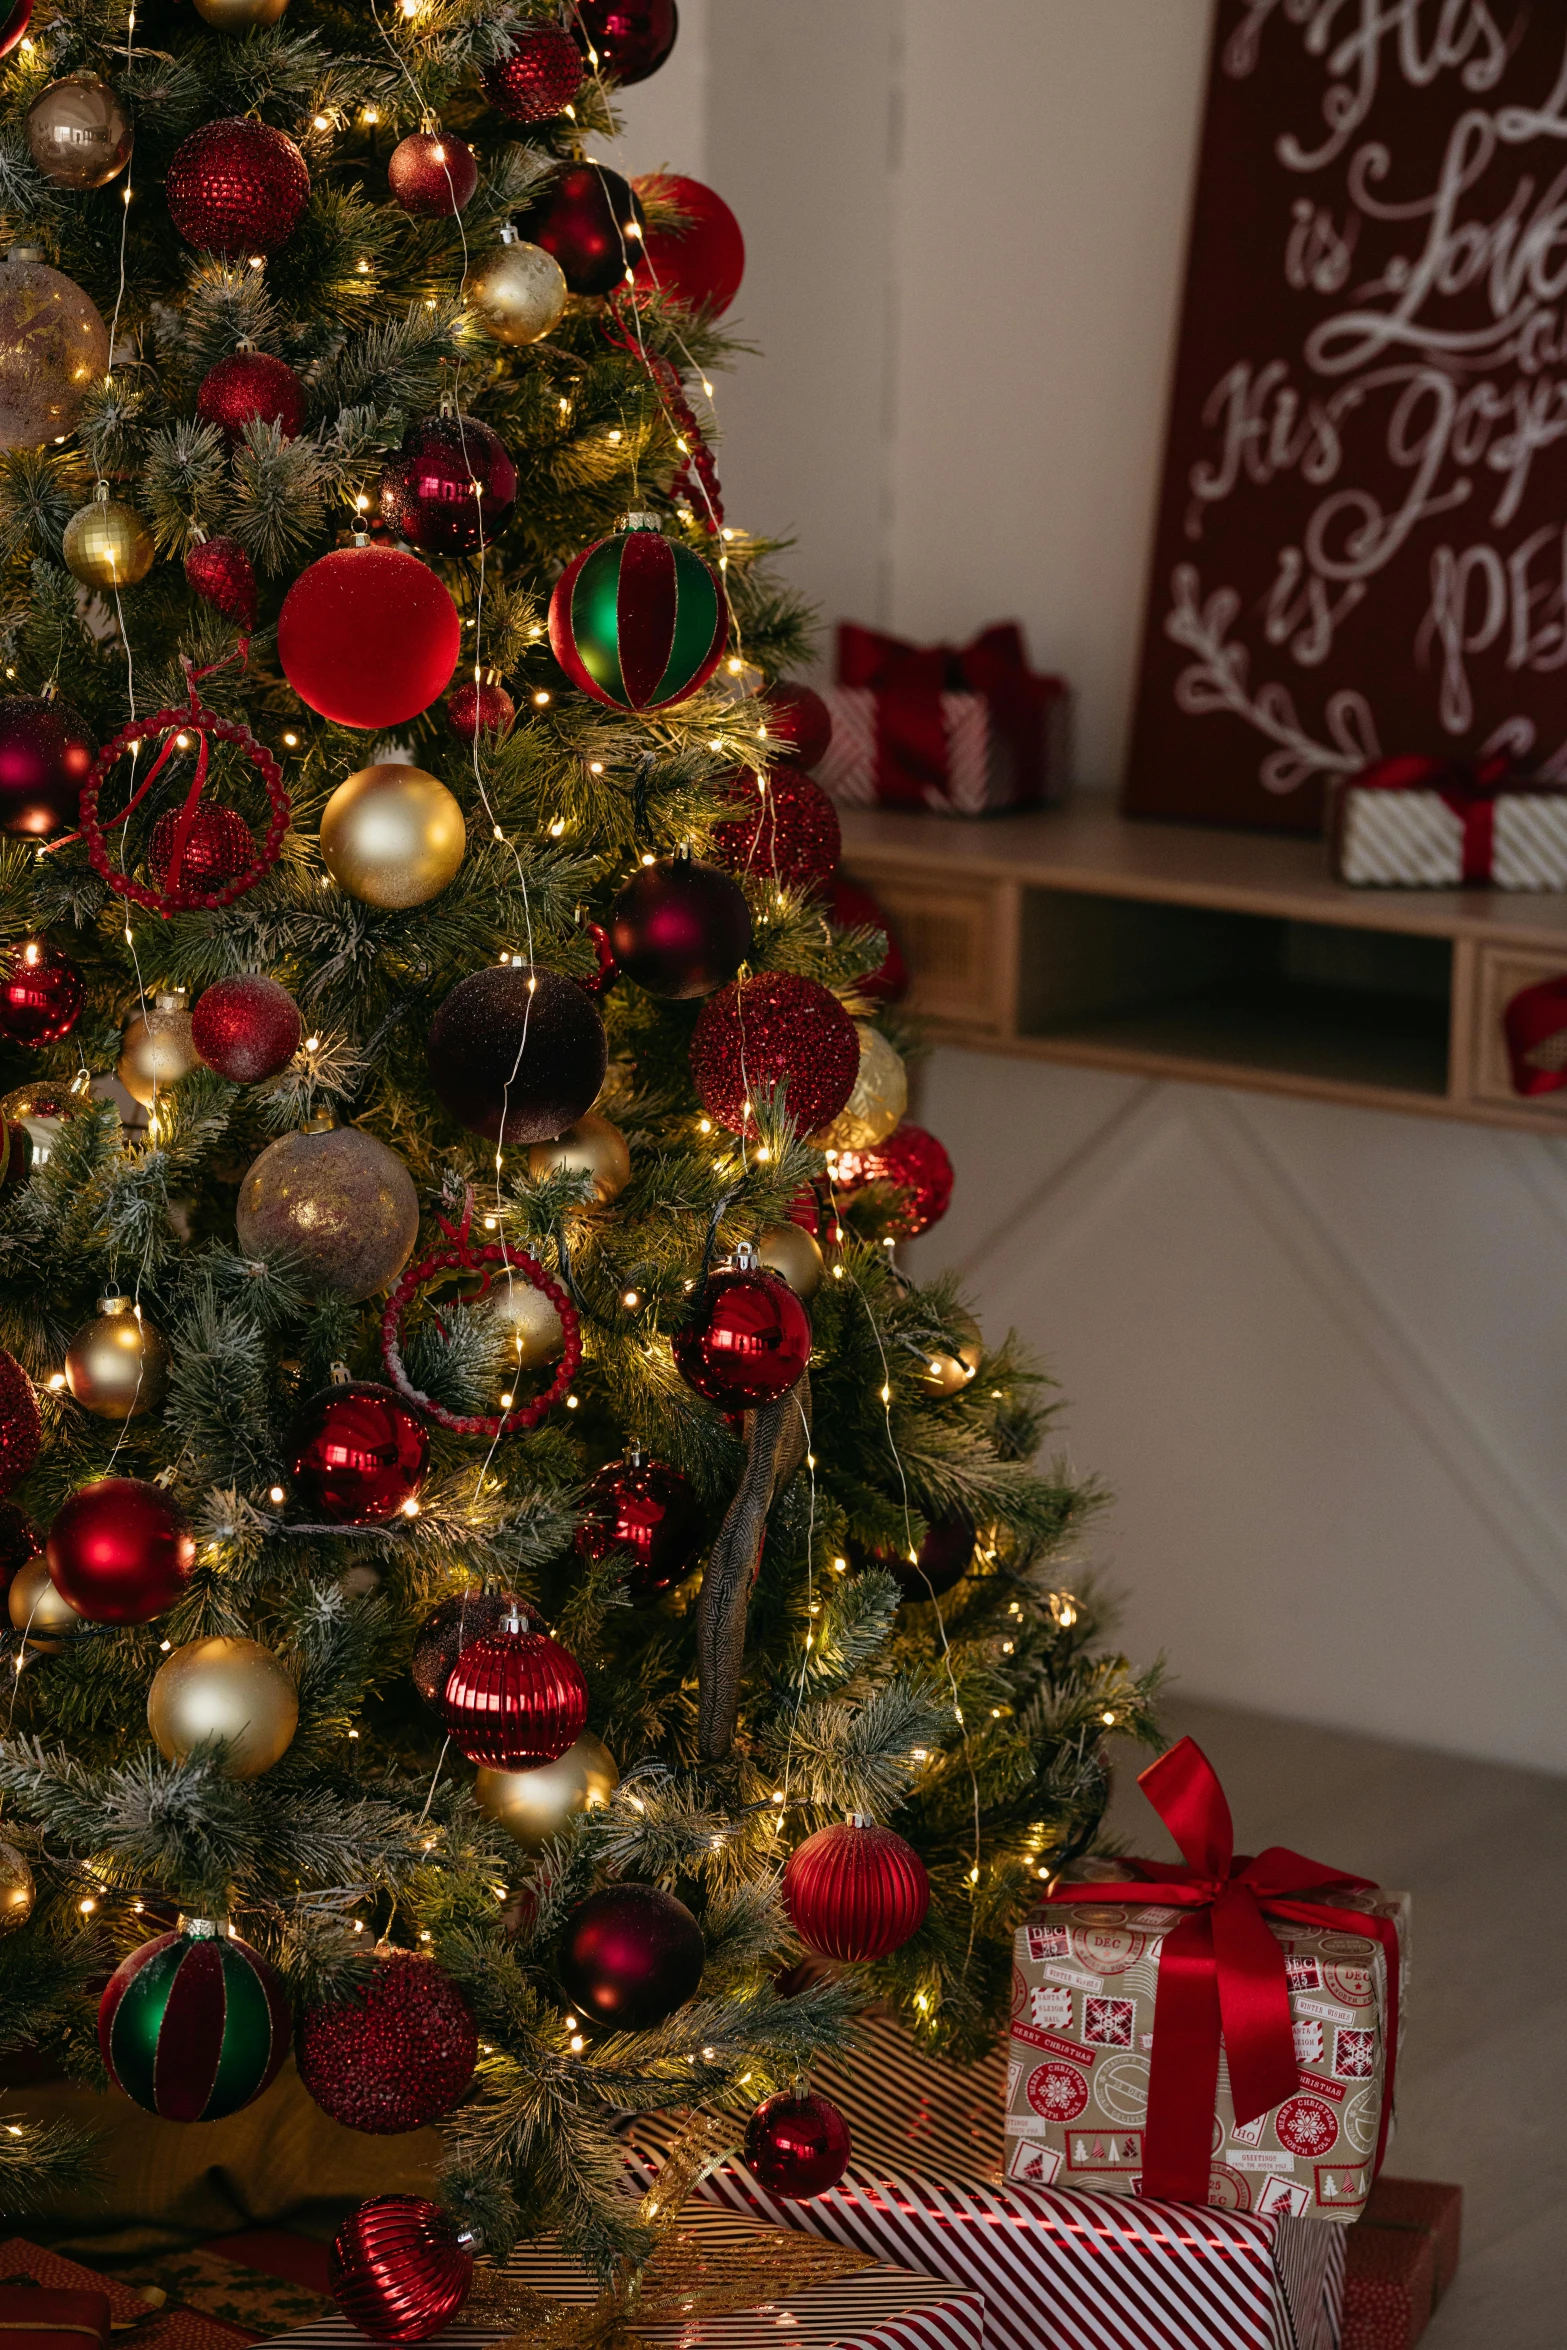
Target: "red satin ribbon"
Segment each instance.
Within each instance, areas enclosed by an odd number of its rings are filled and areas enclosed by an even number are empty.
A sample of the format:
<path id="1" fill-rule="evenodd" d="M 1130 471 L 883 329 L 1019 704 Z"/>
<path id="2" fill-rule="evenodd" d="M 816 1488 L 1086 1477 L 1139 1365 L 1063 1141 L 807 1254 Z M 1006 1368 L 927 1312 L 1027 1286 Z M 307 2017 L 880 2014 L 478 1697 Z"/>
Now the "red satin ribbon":
<path id="1" fill-rule="evenodd" d="M 837 678 L 841 686 L 870 689 L 877 694 L 878 795 L 884 803 L 929 806 L 931 795 L 950 797 L 951 777 L 942 695 L 969 690 L 986 698 L 992 721 L 1007 742 L 1015 767 L 1014 805 L 1028 805 L 1041 799 L 1047 785 L 1045 717 L 1064 691 L 1059 680 L 1031 672 L 1018 625 L 997 623 L 962 648 L 944 644 L 921 647 L 852 623 L 840 623 L 837 640 Z"/>
<path id="2" fill-rule="evenodd" d="M 1351 779 L 1351 789 L 1436 791 L 1462 825 L 1462 882 L 1485 884 L 1492 878 L 1496 797 L 1504 788 L 1511 792 L 1547 791 L 1556 787 L 1531 783 L 1514 775 L 1510 760 L 1501 753 L 1474 765 L 1410 753 L 1375 761 Z"/>
<path id="3" fill-rule="evenodd" d="M 1243 2125 L 1291 2097 L 1299 2085 L 1284 1951 L 1265 1920 L 1315 1924 L 1380 1941 L 1387 1961 L 1388 2005 L 1383 2102 L 1372 2175 L 1383 2159 L 1390 2116 L 1398 2031 L 1398 1940 L 1391 1920 L 1299 1898 L 1317 1889 L 1369 1889 L 1373 1880 L 1342 1872 L 1277 1845 L 1257 1856 L 1235 1855 L 1231 1813 L 1220 1782 L 1202 1750 L 1187 1736 L 1140 1775 L 1140 1783 L 1185 1857 L 1182 1864 L 1135 1858 L 1128 1864 L 1159 1888 L 1158 1900 L 1193 1911 L 1163 1941 L 1158 1970 L 1141 2193 L 1156 2199 L 1207 2203 L 1221 2033 L 1227 2054 L 1236 2123 Z M 1046 1898 L 1051 1905 L 1138 1898 L 1133 1888 L 1100 1882 L 1057 1885 Z"/>

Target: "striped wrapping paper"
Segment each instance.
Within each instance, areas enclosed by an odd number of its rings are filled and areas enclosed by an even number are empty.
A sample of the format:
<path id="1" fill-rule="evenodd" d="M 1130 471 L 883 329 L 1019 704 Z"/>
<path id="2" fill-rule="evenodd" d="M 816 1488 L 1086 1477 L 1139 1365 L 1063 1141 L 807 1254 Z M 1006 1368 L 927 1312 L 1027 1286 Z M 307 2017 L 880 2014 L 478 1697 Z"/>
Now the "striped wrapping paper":
<path id="1" fill-rule="evenodd" d="M 1349 785 L 1341 791 L 1331 838 L 1337 878 L 1359 886 L 1455 887 L 1472 878 L 1509 891 L 1567 891 L 1567 791 L 1500 793 L 1490 805 L 1490 847 L 1482 873 L 1470 873 L 1464 819 L 1438 790 L 1387 790 Z"/>

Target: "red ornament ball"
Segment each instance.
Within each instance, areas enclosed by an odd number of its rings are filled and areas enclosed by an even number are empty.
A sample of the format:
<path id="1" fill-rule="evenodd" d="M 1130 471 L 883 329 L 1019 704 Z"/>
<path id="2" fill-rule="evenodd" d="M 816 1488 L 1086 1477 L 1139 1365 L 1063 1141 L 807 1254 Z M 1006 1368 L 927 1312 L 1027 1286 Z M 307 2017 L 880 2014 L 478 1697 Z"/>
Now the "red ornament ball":
<path id="1" fill-rule="evenodd" d="M 851 2132 L 843 2113 L 827 2099 L 815 2094 L 796 2096 L 785 2090 L 768 2098 L 756 2109 L 747 2125 L 745 2159 L 757 2181 L 768 2191 L 789 2200 L 808 2200 L 840 2184 L 851 2159 Z"/>
<path id="2" fill-rule="evenodd" d="M 319 1393 L 305 1407 L 293 1437 L 291 1473 L 304 1505 L 332 1524 L 372 1525 L 392 1519 L 418 1494 L 428 1465 L 429 1439 L 423 1423 L 396 1391 L 371 1382 L 341 1382 Z"/>
<path id="3" fill-rule="evenodd" d="M 34 1386 L 11 1354 L 0 1349 L 0 1495 L 8 1494 L 29 1474 L 36 1463 L 41 1445 L 41 1423 Z M 21 1520 L 31 1541 L 23 1557 L 32 1555 L 41 1547 L 26 1520 Z M 11 1571 L 23 1561 L 18 1557 L 11 1562 Z M 0 1558 L 6 1547 L 0 1542 Z"/>
<path id="4" fill-rule="evenodd" d="M 482 80 L 490 105 L 513 121 L 530 125 L 557 117 L 576 98 L 584 80 L 583 60 L 570 36 L 558 26 L 540 25 L 523 31 L 508 54 L 487 69 Z"/>
<path id="5" fill-rule="evenodd" d="M 790 1918 L 805 1944 L 818 1954 L 843 1961 L 865 1962 L 881 1958 L 906 1943 L 922 1926 L 930 1903 L 929 1879 L 921 1859 L 901 1836 L 866 1819 L 856 1817 L 818 1830 L 793 1851 L 784 1870 L 783 1896 Z"/>
<path id="6" fill-rule="evenodd" d="M 331 2295 L 345 2318 L 374 2340 L 401 2343 L 420 2341 L 449 2323 L 462 2306 L 472 2283 L 473 2255 L 450 2214 L 426 2198 L 383 2194 L 360 2204 L 339 2229 L 331 2248 L 329 2276 Z"/>
<path id="7" fill-rule="evenodd" d="M 510 732 L 516 718 L 516 704 L 507 689 L 493 678 L 467 679 L 451 693 L 446 704 L 448 723 L 461 740 L 470 743 L 481 733 L 503 737 Z"/>
<path id="8" fill-rule="evenodd" d="M 917 1562 L 910 1560 L 906 1551 L 866 1551 L 851 1545 L 855 1563 L 873 1566 L 893 1575 L 908 1600 L 926 1601 L 947 1593 L 964 1577 L 973 1561 L 977 1532 L 972 1522 L 954 1511 L 930 1525 L 919 1547 Z"/>
<path id="9" fill-rule="evenodd" d="M 696 1300 L 691 1316 L 672 1338 L 672 1349 L 678 1371 L 694 1391 L 727 1412 L 741 1412 L 780 1396 L 794 1386 L 808 1365 L 812 1342 L 811 1324 L 804 1305 L 782 1277 L 755 1264 L 737 1263 L 714 1271 Z"/>
<path id="10" fill-rule="evenodd" d="M 472 2080 L 478 2048 L 474 2019 L 456 1983 L 434 1960 L 399 1953 L 377 1961 L 370 1979 L 344 2003 L 307 2008 L 296 2021 L 295 2043 L 298 2071 L 308 2093 L 327 2114 L 343 2125 L 369 2134 L 390 2135 L 418 2129 L 455 2109 Z"/>
<path id="11" fill-rule="evenodd" d="M 197 392 L 197 412 L 203 421 L 220 430 L 231 443 L 238 441 L 250 423 L 276 424 L 283 439 L 292 441 L 304 430 L 309 402 L 305 386 L 292 367 L 272 355 L 245 348 L 217 362 L 206 374 Z"/>
<path id="12" fill-rule="evenodd" d="M 500 438 L 475 418 L 457 413 L 430 417 L 410 426 L 396 455 L 382 470 L 379 511 L 388 530 L 421 549 L 447 556 L 467 555 L 494 541 L 511 517 L 517 492 L 517 469 Z"/>
<path id="13" fill-rule="evenodd" d="M 449 1676 L 463 1651 L 477 1640 L 496 1631 L 511 1615 L 521 1612 L 514 1597 L 469 1589 L 440 1603 L 425 1620 L 415 1638 L 410 1668 L 415 1686 L 425 1702 L 439 1709 Z"/>
<path id="14" fill-rule="evenodd" d="M 648 78 L 666 62 L 677 37 L 679 22 L 677 0 L 577 0 L 572 11 L 573 30 L 580 46 L 597 56 L 597 69 L 624 87 Z"/>
<path id="15" fill-rule="evenodd" d="M 84 985 L 78 965 L 40 940 L 27 938 L 11 951 L 0 984 L 0 1033 L 12 1043 L 37 1048 L 59 1041 L 74 1028 L 84 1003 Z"/>
<path id="16" fill-rule="evenodd" d="M 139 1479 L 109 1476 L 80 1487 L 63 1504 L 50 1527 L 46 1547 L 51 1577 L 58 1591 L 89 1621 L 117 1624 L 148 1622 L 168 1608 L 183 1594 L 194 1566 L 195 1544 L 182 1515 L 159 1486 Z"/>
<path id="17" fill-rule="evenodd" d="M 520 1613 L 512 1613 L 497 1631 L 480 1637 L 461 1650 L 442 1695 L 441 1710 L 450 1737 L 469 1761 L 497 1770 L 528 1770 L 556 1760 L 574 1744 L 587 1722 L 587 1685 L 577 1660 L 545 1633 L 526 1629 Z"/>
<path id="18" fill-rule="evenodd" d="M 716 829 L 712 846 L 714 858 L 732 872 L 769 878 L 796 888 L 818 887 L 830 880 L 841 852 L 841 830 L 836 807 L 809 777 L 785 764 L 757 774 L 742 769 L 733 779 L 730 796 L 745 813 Z"/>
<path id="19" fill-rule="evenodd" d="M 602 164 L 572 164 L 553 175 L 536 201 L 515 220 L 520 238 L 553 255 L 573 295 L 604 295 L 623 285 L 639 242 L 626 234 L 631 224 L 641 225 L 640 209 L 625 178 Z"/>
<path id="20" fill-rule="evenodd" d="M 840 928 L 879 928 L 886 942 L 886 953 L 881 965 L 855 982 L 858 992 L 886 1002 L 901 1000 L 908 988 L 908 970 L 883 909 L 868 889 L 839 875 L 833 881 L 830 902 L 831 919 Z"/>
<path id="21" fill-rule="evenodd" d="M 799 683 L 780 681 L 758 697 L 757 708 L 766 729 L 769 755 L 784 758 L 805 769 L 816 767 L 832 740 L 833 720 L 825 700 L 814 689 Z"/>
<path id="22" fill-rule="evenodd" d="M 591 1480 L 575 1539 L 577 1555 L 586 1562 L 599 1560 L 618 1550 L 631 1553 L 633 1561 L 625 1587 L 633 1605 L 649 1603 L 680 1581 L 695 1563 L 704 1539 L 704 1514 L 690 1481 L 674 1467 L 634 1451 L 627 1459 L 608 1462 Z"/>
<path id="23" fill-rule="evenodd" d="M 7 832 L 41 837 L 75 823 L 81 788 L 97 756 L 97 744 L 86 723 L 69 704 L 54 698 L 13 695 L 0 699 L 0 827 Z"/>
<path id="24" fill-rule="evenodd" d="M 224 534 L 192 546 L 183 558 L 187 583 L 197 595 L 247 633 L 254 629 L 257 617 L 257 586 L 250 557 L 238 540 Z"/>
<path id="25" fill-rule="evenodd" d="M 602 1085 L 608 1060 L 604 1026 L 594 1004 L 575 983 L 557 972 L 506 965 L 489 967 L 458 982 L 444 999 L 429 1030 L 428 1065 L 431 1084 L 446 1109 L 461 1125 L 495 1143 L 530 1144 L 558 1137 L 591 1106 Z"/>
<path id="26" fill-rule="evenodd" d="M 613 986 L 620 975 L 609 933 L 603 925 L 589 919 L 583 927 L 594 948 L 597 969 L 590 975 L 579 977 L 576 982 L 589 996 L 597 997 Z"/>
<path id="27" fill-rule="evenodd" d="M 294 583 L 285 597 L 278 623 L 278 657 L 290 685 L 306 706 L 336 723 L 366 731 L 399 725 L 427 710 L 449 684 L 460 651 L 461 625 L 453 600 L 442 581 L 413 554 L 392 547 L 369 546 L 338 549 L 318 559 Z"/>
<path id="28" fill-rule="evenodd" d="M 906 1238 L 917 1237 L 941 1219 L 950 1204 L 955 1174 L 944 1145 L 925 1129 L 905 1121 L 883 1143 L 869 1150 L 838 1152 L 834 1164 L 834 1188 L 841 1202 L 873 1183 L 883 1183 L 907 1192 L 908 1196 L 896 1212 L 895 1227 Z"/>
<path id="29" fill-rule="evenodd" d="M 31 19 L 33 0 L 12 0 L 12 4 L 0 14 L 0 58 L 8 55 L 22 40 Z"/>
<path id="30" fill-rule="evenodd" d="M 387 164 L 388 187 L 393 198 L 404 211 L 415 217 L 451 217 L 463 211 L 478 187 L 478 167 L 472 151 L 465 141 L 443 133 L 420 131 L 404 137 L 392 151 Z"/>
<path id="31" fill-rule="evenodd" d="M 295 1000 L 276 980 L 253 973 L 217 982 L 203 992 L 191 1016 L 192 1042 L 205 1065 L 235 1084 L 254 1084 L 278 1073 L 295 1055 L 303 1039 L 303 1023 Z"/>
<path id="32" fill-rule="evenodd" d="M 860 1046 L 856 1025 L 837 997 L 818 982 L 795 974 L 766 972 L 725 988 L 705 1004 L 693 1031 L 689 1058 L 695 1087 L 706 1113 L 732 1133 L 756 1131 L 755 1100 L 785 1085 L 785 1108 L 797 1132 L 809 1134 L 832 1122 L 848 1101 L 858 1075 Z"/>
<path id="33" fill-rule="evenodd" d="M 184 812 L 169 810 L 155 823 L 148 848 L 148 861 L 159 890 L 215 891 L 249 869 L 256 860 L 256 846 L 248 823 L 236 810 L 220 804 L 197 805 L 181 845 L 178 838 Z"/>
<path id="34" fill-rule="evenodd" d="M 310 194 L 309 174 L 300 148 L 282 132 L 251 118 L 222 118 L 202 124 L 181 143 L 167 167 L 165 190 L 169 213 L 179 233 L 195 248 L 226 254 L 271 254 L 285 244 L 298 224 Z"/>
<path id="35" fill-rule="evenodd" d="M 752 951 L 754 935 L 750 910 L 738 885 L 715 865 L 689 858 L 673 858 L 639 868 L 614 901 L 609 928 L 611 950 L 618 969 L 650 993 L 669 1000 L 689 1000 L 710 995 L 730 981 Z"/>
<path id="36" fill-rule="evenodd" d="M 611 2030 L 645 2030 L 656 2026 L 697 1993 L 705 1963 L 705 1947 L 698 1921 L 679 1899 L 655 1886 L 633 1882 L 607 1885 L 580 1904 L 567 1921 L 557 1959 L 558 1980 L 576 2010 Z"/>
<path id="37" fill-rule="evenodd" d="M 633 272 L 639 290 L 653 289 L 691 309 L 720 315 L 730 307 L 740 287 L 745 265 L 744 239 L 737 218 L 722 197 L 701 182 L 683 175 L 656 173 L 633 180 L 631 189 L 644 205 L 661 201 L 683 216 L 679 227 L 647 226 Z"/>

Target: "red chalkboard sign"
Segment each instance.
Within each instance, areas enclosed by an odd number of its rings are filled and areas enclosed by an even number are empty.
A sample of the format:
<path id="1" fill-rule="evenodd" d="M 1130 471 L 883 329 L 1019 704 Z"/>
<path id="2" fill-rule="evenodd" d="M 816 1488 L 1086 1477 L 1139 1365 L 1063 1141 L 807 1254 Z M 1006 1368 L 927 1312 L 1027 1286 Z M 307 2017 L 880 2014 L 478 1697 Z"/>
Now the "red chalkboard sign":
<path id="1" fill-rule="evenodd" d="M 1381 753 L 1510 754 L 1527 773 L 1567 782 L 1567 0 L 1219 0 L 1126 806 L 1129 812 L 1298 831 L 1318 830 L 1332 783 Z"/>

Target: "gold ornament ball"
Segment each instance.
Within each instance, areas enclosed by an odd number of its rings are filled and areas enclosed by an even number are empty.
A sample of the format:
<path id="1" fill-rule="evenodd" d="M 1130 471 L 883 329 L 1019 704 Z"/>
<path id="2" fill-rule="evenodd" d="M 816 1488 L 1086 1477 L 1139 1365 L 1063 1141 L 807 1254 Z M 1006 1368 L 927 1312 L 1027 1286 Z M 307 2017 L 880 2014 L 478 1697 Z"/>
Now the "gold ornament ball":
<path id="1" fill-rule="evenodd" d="M 121 1422 L 161 1407 L 167 1388 L 169 1352 L 160 1334 L 147 1323 L 130 1297 L 117 1295 L 100 1299 L 97 1314 L 72 1340 L 65 1357 L 65 1377 L 73 1398 L 95 1416 Z"/>
<path id="2" fill-rule="evenodd" d="M 18 1569 L 7 1590 L 7 1607 L 13 1628 L 24 1634 L 28 1646 L 46 1654 L 56 1653 L 66 1638 L 78 1631 L 82 1618 L 52 1582 L 44 1552 L 38 1552 Z"/>
<path id="3" fill-rule="evenodd" d="M 166 1760 L 182 1761 L 221 1741 L 226 1749 L 220 1766 L 223 1777 L 250 1779 L 270 1769 L 284 1755 L 297 1729 L 299 1708 L 295 1683 L 278 1659 L 261 1644 L 245 1638 L 214 1636 L 187 1643 L 169 1655 L 152 1678 L 147 1701 L 147 1720 L 152 1737 Z"/>
<path id="4" fill-rule="evenodd" d="M 36 1889 L 32 1871 L 26 1859 L 12 1847 L 0 1846 L 0 1935 L 8 1934 L 26 1924 L 32 1914 L 36 1897 Z"/>
<path id="5" fill-rule="evenodd" d="M 982 1359 L 982 1347 L 976 1343 L 964 1343 L 955 1357 L 943 1350 L 934 1352 L 924 1359 L 921 1369 L 916 1375 L 916 1384 L 927 1393 L 944 1396 L 959 1392 L 970 1384 L 977 1373 Z"/>
<path id="6" fill-rule="evenodd" d="M 226 33 L 235 34 L 272 25 L 283 16 L 289 0 L 193 0 L 198 13 L 213 28 Z"/>
<path id="7" fill-rule="evenodd" d="M 158 992 L 150 1013 L 134 1015 L 123 1032 L 121 1053 L 115 1070 L 120 1082 L 142 1107 L 151 1107 L 158 1093 L 166 1092 L 201 1064 L 192 1040 L 188 997 L 184 989 Z"/>
<path id="8" fill-rule="evenodd" d="M 322 813 L 319 844 L 326 869 L 341 888 L 360 901 L 384 910 L 407 909 L 430 901 L 450 884 L 462 864 L 466 846 L 465 822 L 459 803 L 441 781 L 411 764 L 385 763 L 362 768 L 337 787 Z"/>
<path id="9" fill-rule="evenodd" d="M 515 231 L 503 231 L 501 244 L 481 259 L 468 281 L 467 297 L 491 338 L 513 347 L 530 344 L 548 334 L 563 316 L 567 299 L 567 285 L 557 260 L 541 248 L 518 238 Z"/>
<path id="10" fill-rule="evenodd" d="M 16 246 L 0 266 L 0 449 L 36 448 L 67 437 L 76 427 L 88 390 L 107 375 L 110 355 L 109 332 L 92 300 L 66 276 L 46 265 L 35 248 Z"/>
<path id="11" fill-rule="evenodd" d="M 136 508 L 117 500 L 96 498 L 74 515 L 65 530 L 62 550 L 67 569 L 84 585 L 111 589 L 137 583 L 146 576 L 155 559 L 154 541 Z"/>
<path id="12" fill-rule="evenodd" d="M 800 1225 L 787 1223 L 764 1228 L 755 1243 L 761 1265 L 780 1274 L 802 1300 L 809 1300 L 820 1285 L 825 1269 L 822 1252 L 815 1238 Z"/>
<path id="13" fill-rule="evenodd" d="M 54 1080 L 42 1079 L 23 1084 L 0 1096 L 0 1121 L 24 1129 L 29 1147 L 27 1164 L 29 1176 L 48 1163 L 64 1125 L 80 1105 L 80 1097 L 73 1097 L 67 1087 Z"/>
<path id="14" fill-rule="evenodd" d="M 861 1056 L 855 1085 L 847 1104 L 834 1120 L 813 1138 L 820 1147 L 831 1150 L 869 1150 L 887 1138 L 903 1118 L 907 1105 L 907 1073 L 901 1056 L 870 1022 L 857 1021 Z"/>
<path id="15" fill-rule="evenodd" d="M 607 1118 L 588 1112 L 556 1139 L 532 1145 L 528 1157 L 528 1170 L 535 1182 L 562 1170 L 589 1174 L 593 1178 L 596 1197 L 601 1206 L 614 1200 L 626 1186 L 631 1174 L 630 1152 L 622 1134 Z"/>
<path id="16" fill-rule="evenodd" d="M 620 1779 L 614 1757 L 599 1739 L 587 1731 L 555 1762 L 536 1769 L 511 1772 L 480 1767 L 475 1777 L 474 1794 L 482 1813 L 505 1829 L 525 1852 L 539 1852 L 579 1812 L 607 1803 Z"/>
<path id="17" fill-rule="evenodd" d="M 519 1273 L 514 1273 L 509 1283 L 503 1266 L 498 1272 L 479 1309 L 485 1320 L 505 1339 L 510 1362 L 519 1370 L 537 1369 L 557 1360 L 564 1348 L 565 1332 L 554 1303 Z"/>
<path id="18" fill-rule="evenodd" d="M 131 156 L 134 136 L 129 114 L 117 92 L 96 74 L 81 70 L 52 83 L 34 100 L 25 120 L 31 157 L 43 175 L 55 184 L 74 190 L 91 190 L 108 184 L 124 169 Z"/>
<path id="19" fill-rule="evenodd" d="M 417 1238 L 420 1211 L 413 1181 L 403 1160 L 389 1147 L 361 1129 L 349 1126 L 288 1134 L 268 1146 L 253 1163 L 241 1184 L 236 1213 L 239 1242 L 249 1256 L 287 1250 L 299 1262 L 306 1282 L 358 1303 L 391 1285 L 406 1263 Z"/>

